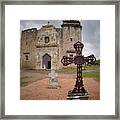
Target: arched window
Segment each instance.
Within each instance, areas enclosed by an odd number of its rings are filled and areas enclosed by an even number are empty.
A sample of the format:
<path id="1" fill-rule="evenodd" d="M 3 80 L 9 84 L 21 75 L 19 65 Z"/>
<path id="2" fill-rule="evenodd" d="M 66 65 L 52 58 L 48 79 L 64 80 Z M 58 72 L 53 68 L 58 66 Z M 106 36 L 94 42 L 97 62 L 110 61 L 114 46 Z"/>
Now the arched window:
<path id="1" fill-rule="evenodd" d="M 48 43 L 49 41 L 49 37 L 45 37 L 45 43 Z"/>
<path id="2" fill-rule="evenodd" d="M 51 69 L 51 56 L 50 55 L 46 53 L 46 55 L 45 53 L 43 57 L 42 58 L 42 67 L 45 69 Z"/>
<path id="3" fill-rule="evenodd" d="M 25 55 L 25 60 L 29 60 L 28 55 Z"/>
<path id="4" fill-rule="evenodd" d="M 73 39 L 71 37 L 70 39 L 71 43 Z"/>

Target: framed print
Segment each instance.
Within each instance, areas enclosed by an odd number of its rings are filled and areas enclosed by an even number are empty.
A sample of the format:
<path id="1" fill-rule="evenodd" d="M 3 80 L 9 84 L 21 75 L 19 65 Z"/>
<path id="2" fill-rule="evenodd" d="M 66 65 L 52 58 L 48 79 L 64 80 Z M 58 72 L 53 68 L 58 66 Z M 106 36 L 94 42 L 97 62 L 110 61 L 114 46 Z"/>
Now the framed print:
<path id="1" fill-rule="evenodd" d="M 1 36 L 2 40 L 1 51 L 1 67 L 2 71 L 1 76 L 1 118 L 16 119 L 89 119 L 119 119 L 119 95 L 118 91 L 119 87 L 118 59 L 119 41 L 119 2 L 115 1 L 67 1 L 18 1 L 2 2 L 2 11 L 1 18 L 2 22 L 1 27 Z"/>

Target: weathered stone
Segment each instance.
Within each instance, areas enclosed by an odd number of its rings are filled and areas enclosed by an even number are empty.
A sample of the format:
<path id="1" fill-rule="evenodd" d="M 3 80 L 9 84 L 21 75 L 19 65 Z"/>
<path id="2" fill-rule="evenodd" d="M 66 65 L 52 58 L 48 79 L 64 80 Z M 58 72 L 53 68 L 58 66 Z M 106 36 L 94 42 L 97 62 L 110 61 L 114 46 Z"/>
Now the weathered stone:
<path id="1" fill-rule="evenodd" d="M 75 41 L 81 41 L 81 30 L 82 28 L 79 21 L 75 20 L 65 20 L 61 26 L 61 28 L 56 28 L 52 25 L 49 22 L 48 24 L 43 26 L 38 30 L 35 28 L 29 29 L 22 31 L 21 36 L 21 68 L 26 68 L 26 67 L 30 69 L 58 69 L 61 67 L 62 67 L 61 61 L 60 61 L 63 55 L 74 56 L 75 53 L 74 52 L 72 53 L 68 51 L 74 51 L 73 46 L 73 44 L 77 42 Z M 48 59 L 44 60 L 44 58 L 45 57 Z M 50 57 L 47 57 L 48 56 Z"/>
<path id="2" fill-rule="evenodd" d="M 57 79 L 58 75 L 58 74 L 54 72 L 56 71 L 52 70 L 51 71 L 49 74 L 48 88 L 53 88 L 54 90 L 54 88 L 56 89 L 61 86 L 59 84 L 58 81 L 58 77 Z"/>

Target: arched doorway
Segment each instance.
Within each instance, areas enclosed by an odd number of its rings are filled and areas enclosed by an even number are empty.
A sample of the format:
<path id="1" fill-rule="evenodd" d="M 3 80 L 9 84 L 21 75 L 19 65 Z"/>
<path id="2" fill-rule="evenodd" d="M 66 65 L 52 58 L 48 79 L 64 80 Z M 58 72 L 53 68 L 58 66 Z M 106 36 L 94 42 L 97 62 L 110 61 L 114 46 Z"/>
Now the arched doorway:
<path id="1" fill-rule="evenodd" d="M 43 57 L 42 60 L 43 61 L 42 64 L 42 68 L 47 69 L 51 69 L 51 56 L 46 53 Z"/>

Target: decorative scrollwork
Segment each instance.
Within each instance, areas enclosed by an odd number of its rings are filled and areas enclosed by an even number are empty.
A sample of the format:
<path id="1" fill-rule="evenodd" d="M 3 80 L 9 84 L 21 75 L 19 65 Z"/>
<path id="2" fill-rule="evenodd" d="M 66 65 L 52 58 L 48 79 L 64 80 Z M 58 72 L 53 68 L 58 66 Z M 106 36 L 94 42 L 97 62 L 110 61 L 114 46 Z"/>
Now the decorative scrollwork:
<path id="1" fill-rule="evenodd" d="M 63 59 L 62 57 L 61 61 L 64 66 L 70 65 L 69 64 L 73 63 L 73 58 L 71 57 L 63 56 Z"/>
<path id="2" fill-rule="evenodd" d="M 94 55 L 93 54 L 89 56 L 85 57 L 82 55 L 82 50 L 84 46 L 81 42 L 78 41 L 78 42 L 74 44 L 75 52 L 76 52 L 76 56 L 72 57 L 63 56 L 63 59 L 62 57 L 61 61 L 64 66 L 70 65 L 68 64 L 75 63 L 73 64 L 77 65 L 77 74 L 76 83 L 73 90 L 71 91 L 73 92 L 68 93 L 68 95 L 72 93 L 73 95 L 73 93 L 78 95 L 79 94 L 84 95 L 86 93 L 86 89 L 85 91 L 82 77 L 82 64 L 86 64 L 93 65 L 95 63 L 96 59 Z"/>
<path id="3" fill-rule="evenodd" d="M 84 44 L 78 41 L 78 43 L 77 41 L 74 45 L 75 50 L 77 54 L 81 54 L 82 52 L 82 50 L 84 46 Z"/>
<path id="4" fill-rule="evenodd" d="M 91 55 L 84 58 L 86 59 L 84 59 L 86 64 L 91 65 L 95 64 L 96 60 L 95 56 L 93 54 Z"/>

